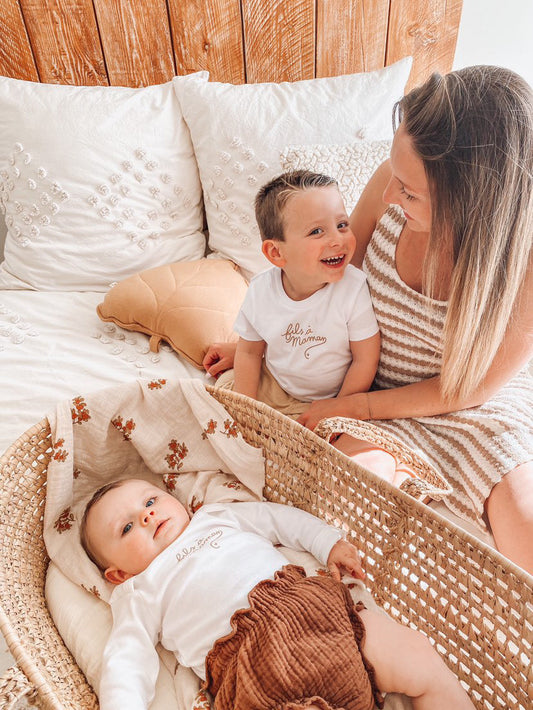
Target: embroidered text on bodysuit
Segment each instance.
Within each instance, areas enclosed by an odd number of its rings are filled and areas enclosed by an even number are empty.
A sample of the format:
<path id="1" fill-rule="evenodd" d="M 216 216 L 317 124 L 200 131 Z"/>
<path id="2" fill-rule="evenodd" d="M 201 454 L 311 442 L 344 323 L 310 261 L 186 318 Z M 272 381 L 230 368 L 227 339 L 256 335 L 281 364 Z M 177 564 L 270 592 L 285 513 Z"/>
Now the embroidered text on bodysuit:
<path id="1" fill-rule="evenodd" d="M 176 554 L 176 558 L 178 562 L 183 560 L 199 550 L 207 544 L 216 549 L 219 547 L 218 539 L 224 534 L 220 528 L 214 530 L 206 536 L 198 539 L 189 547 L 185 547 Z"/>

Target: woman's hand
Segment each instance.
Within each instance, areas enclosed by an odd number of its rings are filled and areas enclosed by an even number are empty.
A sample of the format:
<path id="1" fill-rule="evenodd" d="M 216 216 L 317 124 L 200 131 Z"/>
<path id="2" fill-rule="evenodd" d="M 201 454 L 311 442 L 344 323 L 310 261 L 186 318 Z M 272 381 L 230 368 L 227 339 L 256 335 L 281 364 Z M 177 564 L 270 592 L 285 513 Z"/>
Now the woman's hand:
<path id="1" fill-rule="evenodd" d="M 233 367 L 237 344 L 234 342 L 225 342 L 221 343 L 214 343 L 210 345 L 203 359 L 202 364 L 207 373 L 213 377 L 217 377 L 223 372 Z"/>
<path id="2" fill-rule="evenodd" d="M 357 579 L 365 580 L 365 575 L 358 552 L 355 546 L 345 540 L 341 539 L 335 543 L 330 552 L 328 557 L 327 564 L 329 570 L 333 578 L 340 582 L 343 572 L 346 572 Z"/>

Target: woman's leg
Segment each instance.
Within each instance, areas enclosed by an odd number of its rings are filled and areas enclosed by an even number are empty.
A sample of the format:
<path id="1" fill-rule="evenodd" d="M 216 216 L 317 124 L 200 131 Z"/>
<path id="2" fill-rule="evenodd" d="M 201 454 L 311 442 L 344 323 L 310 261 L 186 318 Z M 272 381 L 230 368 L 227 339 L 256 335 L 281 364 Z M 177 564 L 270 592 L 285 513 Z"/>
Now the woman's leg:
<path id="1" fill-rule="evenodd" d="M 367 610 L 361 610 L 359 614 L 365 626 L 366 636 L 362 650 L 366 658 L 374 666 L 377 686 L 381 692 L 402 693 L 412 698 L 413 710 L 474 710 L 474 706 L 458 680 L 431 645 L 427 638 L 417 631 L 401 625 L 385 615 Z"/>
<path id="2" fill-rule="evenodd" d="M 413 477 L 413 472 L 409 472 L 408 467 L 398 466 L 395 457 L 386 451 L 366 441 L 357 439 L 347 434 L 341 434 L 333 444 L 337 449 L 354 459 L 361 466 L 375 473 L 382 478 L 399 487 L 403 481 Z"/>
<path id="3" fill-rule="evenodd" d="M 486 503 L 486 511 L 495 541 L 497 549 L 504 555 L 531 574 L 533 573 L 533 462 L 528 462 L 507 473 L 493 489 Z"/>

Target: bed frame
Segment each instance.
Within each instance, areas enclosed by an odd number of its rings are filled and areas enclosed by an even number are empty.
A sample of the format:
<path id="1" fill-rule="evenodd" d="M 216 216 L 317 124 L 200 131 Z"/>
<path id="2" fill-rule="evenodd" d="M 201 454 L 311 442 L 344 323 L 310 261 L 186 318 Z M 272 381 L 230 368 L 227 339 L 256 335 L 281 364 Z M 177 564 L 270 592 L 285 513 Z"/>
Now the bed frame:
<path id="1" fill-rule="evenodd" d="M 422 82 L 432 71 L 447 72 L 452 66 L 462 5 L 461 0 L 0 0 L 0 74 L 14 78 L 50 83 L 81 85 L 122 85 L 136 87 L 166 82 L 174 76 L 207 69 L 213 81 L 240 83 L 291 81 L 379 69 L 411 54 L 414 60 L 409 86 Z"/>

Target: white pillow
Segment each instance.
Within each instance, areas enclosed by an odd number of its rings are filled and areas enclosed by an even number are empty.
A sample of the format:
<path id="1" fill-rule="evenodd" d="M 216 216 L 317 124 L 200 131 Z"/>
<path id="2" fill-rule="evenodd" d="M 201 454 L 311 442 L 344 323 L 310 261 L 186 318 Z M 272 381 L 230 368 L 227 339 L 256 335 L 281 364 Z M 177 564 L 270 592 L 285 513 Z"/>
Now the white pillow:
<path id="1" fill-rule="evenodd" d="M 194 74 L 174 82 L 185 119 L 189 127 L 202 181 L 209 233 L 209 247 L 224 257 L 236 262 L 248 277 L 269 265 L 260 248 L 260 238 L 254 215 L 254 198 L 260 186 L 282 171 L 279 155 L 286 146 L 298 144 L 343 144 L 363 140 L 392 139 L 392 110 L 394 102 L 402 96 L 412 60 L 408 57 L 386 68 L 374 72 L 293 82 L 236 85 L 206 82 Z"/>
<path id="2" fill-rule="evenodd" d="M 108 290 L 109 284 L 139 271 L 173 261 L 198 259 L 204 255 L 203 213 L 201 188 L 190 136 L 173 89 L 172 82 L 138 89 L 119 87 L 84 87 L 43 84 L 0 77 L 0 203 L 5 214 L 8 231 L 5 246 L 5 260 L 0 267 L 0 287 L 45 290 Z M 206 81 L 208 76 L 204 72 L 198 82 Z"/>
<path id="3" fill-rule="evenodd" d="M 280 155 L 281 169 L 285 171 L 307 169 L 333 177 L 337 180 L 348 214 L 352 211 L 369 179 L 377 168 L 389 157 L 392 141 L 387 139 L 380 141 L 362 141 L 357 143 L 345 145 L 327 145 L 289 146 L 282 151 Z"/>

